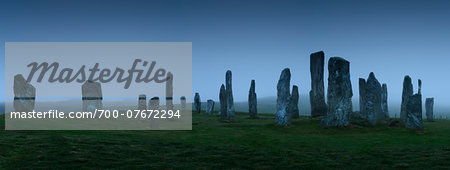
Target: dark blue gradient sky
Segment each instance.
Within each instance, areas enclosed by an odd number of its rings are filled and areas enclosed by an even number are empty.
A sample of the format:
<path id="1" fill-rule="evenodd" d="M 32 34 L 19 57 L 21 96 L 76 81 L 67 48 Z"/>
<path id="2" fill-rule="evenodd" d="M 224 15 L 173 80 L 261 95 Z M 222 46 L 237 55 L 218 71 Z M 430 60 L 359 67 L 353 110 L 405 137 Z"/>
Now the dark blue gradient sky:
<path id="1" fill-rule="evenodd" d="M 423 97 L 435 97 L 436 105 L 449 105 L 450 97 L 450 1 L 394 1 L 390 0 L 328 1 L 241 1 L 162 0 L 154 1 L 43 1 L 31 0 L 29 1 L 1 1 L 0 6 L 0 41 L 5 42 L 38 41 L 66 42 L 79 41 L 99 42 L 108 41 L 138 41 L 165 42 L 180 41 L 193 43 L 193 92 L 200 92 L 202 100 L 211 98 L 217 101 L 220 84 L 224 82 L 226 69 L 232 70 L 235 101 L 246 101 L 251 78 L 256 80 L 256 89 L 258 97 L 275 96 L 277 80 L 282 69 L 286 67 L 291 68 L 292 84 L 299 85 L 301 94 L 307 94 L 310 89 L 309 54 L 321 50 L 325 51 L 326 57 L 339 56 L 351 61 L 351 75 L 355 98 L 358 93 L 358 77 L 368 77 L 370 72 L 374 72 L 379 80 L 388 84 L 390 101 L 397 101 L 401 99 L 402 80 L 405 75 L 413 77 L 415 90 L 417 90 L 417 78 L 423 79 Z M 2 59 L 0 63 L 4 69 L 4 44 L 0 47 Z M 4 81 L 4 70 L 1 69 L 1 81 Z M 2 90 L 5 83 L 0 83 Z"/>

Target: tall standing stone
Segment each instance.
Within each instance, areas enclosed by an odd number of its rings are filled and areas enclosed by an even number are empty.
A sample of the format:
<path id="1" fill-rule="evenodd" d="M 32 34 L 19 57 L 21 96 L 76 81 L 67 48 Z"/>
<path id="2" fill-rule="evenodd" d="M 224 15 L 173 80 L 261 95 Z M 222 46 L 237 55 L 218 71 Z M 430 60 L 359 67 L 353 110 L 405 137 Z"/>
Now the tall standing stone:
<path id="1" fill-rule="evenodd" d="M 381 108 L 385 118 L 389 118 L 390 116 L 389 117 L 388 104 L 388 95 L 387 84 L 383 84 L 382 86 L 381 101 Z"/>
<path id="2" fill-rule="evenodd" d="M 248 101 L 250 117 L 252 118 L 256 118 L 257 116 L 257 96 L 255 90 L 255 80 L 253 80 L 252 79 L 251 84 L 249 91 Z"/>
<path id="3" fill-rule="evenodd" d="M 232 73 L 229 69 L 226 73 L 226 90 L 227 108 L 227 118 L 230 122 L 234 122 L 235 120 L 235 112 L 233 96 L 232 87 Z"/>
<path id="4" fill-rule="evenodd" d="M 427 98 L 426 101 L 425 105 L 426 109 L 426 116 L 428 121 L 433 121 L 434 117 L 433 119 L 434 109 L 434 98 Z"/>
<path id="5" fill-rule="evenodd" d="M 92 112 L 96 110 L 94 109 L 101 109 L 102 107 L 102 91 L 101 84 L 97 82 L 94 82 L 90 80 L 87 80 L 82 86 L 82 93 L 83 107 L 83 111 L 88 112 Z"/>
<path id="6" fill-rule="evenodd" d="M 365 100 L 366 94 L 365 95 L 366 89 L 366 80 L 363 78 L 359 78 L 359 99 L 360 113 L 360 117 L 364 119 L 368 118 L 367 117 L 366 110 L 366 98 Z"/>
<path id="7" fill-rule="evenodd" d="M 138 110 L 147 110 L 146 96 L 145 94 L 141 94 L 140 96 L 139 94 L 138 101 Z"/>
<path id="8" fill-rule="evenodd" d="M 310 62 L 311 84 L 311 90 L 309 94 L 310 96 L 311 112 L 311 116 L 313 117 L 324 116 L 327 112 L 327 106 L 325 103 L 324 81 L 324 53 L 325 52 L 321 51 L 320 52 L 312 53 L 310 56 Z"/>
<path id="9" fill-rule="evenodd" d="M 298 86 L 294 85 L 292 91 L 291 98 L 290 102 L 289 109 L 291 113 L 292 118 L 299 118 L 299 110 L 298 106 L 299 100 L 299 95 Z"/>
<path id="10" fill-rule="evenodd" d="M 220 110 L 219 114 L 221 118 L 226 118 L 227 116 L 227 106 L 226 91 L 224 83 L 223 85 L 222 83 L 219 94 L 220 106 Z"/>
<path id="11" fill-rule="evenodd" d="M 207 100 L 206 107 L 206 112 L 205 110 L 206 114 L 212 114 L 214 110 L 214 104 L 215 104 L 213 100 L 209 99 L 211 100 Z"/>
<path id="12" fill-rule="evenodd" d="M 328 80 L 327 107 L 327 114 L 321 122 L 322 126 L 327 127 L 334 126 L 338 127 L 345 126 L 349 126 L 349 117 L 352 112 L 352 103 L 351 99 L 353 95 L 351 83 L 350 78 L 350 63 L 346 60 L 342 58 L 338 57 L 333 57 L 329 59 L 328 66 L 329 76 Z"/>
<path id="13" fill-rule="evenodd" d="M 290 92 L 290 83 L 291 75 L 290 70 L 289 68 L 285 68 L 282 72 L 279 79 L 277 86 L 277 101 L 275 117 L 275 123 L 278 125 L 285 126 L 289 126 L 291 122 L 291 113 L 289 110 L 289 104 L 291 99 Z"/>
<path id="14" fill-rule="evenodd" d="M 406 122 L 407 114 L 407 106 L 409 98 L 413 95 L 413 87 L 411 79 L 409 76 L 405 76 L 404 78 L 403 85 L 402 99 L 401 106 L 400 120 L 403 124 L 404 123 Z"/>
<path id="15" fill-rule="evenodd" d="M 166 109 L 169 110 L 173 110 L 173 76 L 171 72 L 169 72 L 167 73 L 166 90 Z"/>
<path id="16" fill-rule="evenodd" d="M 367 118 L 368 122 L 374 125 L 377 124 L 378 120 L 382 118 L 386 115 L 382 112 L 382 89 L 381 85 L 377 79 L 376 78 L 373 72 L 369 74 L 369 78 L 367 79 L 365 96 L 366 102 L 366 108 Z"/>
<path id="17" fill-rule="evenodd" d="M 35 104 L 36 89 L 29 83 L 24 79 L 23 75 L 19 74 L 14 76 L 14 82 L 14 103 L 13 101 L 14 108 L 16 112 L 29 112 L 34 110 Z"/>
<path id="18" fill-rule="evenodd" d="M 180 99 L 181 108 L 182 110 L 186 110 L 186 97 L 185 96 L 181 96 Z"/>
<path id="19" fill-rule="evenodd" d="M 194 103 L 193 106 L 194 110 L 196 113 L 200 113 L 201 109 L 201 102 L 200 98 L 199 93 L 195 93 L 194 99 Z"/>
<path id="20" fill-rule="evenodd" d="M 407 129 L 423 131 L 422 109 L 422 97 L 419 93 L 412 96 L 408 99 L 407 107 L 406 108 L 407 114 L 406 119 L 405 126 Z"/>

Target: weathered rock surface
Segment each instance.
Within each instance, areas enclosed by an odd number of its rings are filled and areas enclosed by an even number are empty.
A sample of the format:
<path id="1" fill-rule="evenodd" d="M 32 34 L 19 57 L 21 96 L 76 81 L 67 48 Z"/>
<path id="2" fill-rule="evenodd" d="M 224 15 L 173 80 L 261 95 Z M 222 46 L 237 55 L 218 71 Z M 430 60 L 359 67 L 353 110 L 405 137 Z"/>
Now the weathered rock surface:
<path id="1" fill-rule="evenodd" d="M 102 91 L 101 84 L 97 82 L 94 82 L 90 80 L 87 80 L 82 86 L 82 93 L 83 107 L 83 111 L 88 112 L 94 112 L 96 108 L 97 109 L 102 109 Z"/>
<path id="2" fill-rule="evenodd" d="M 232 87 L 232 73 L 229 69 L 226 73 L 226 91 L 227 109 L 227 117 L 228 121 L 233 122 L 235 121 L 235 112 L 233 96 Z"/>
<path id="3" fill-rule="evenodd" d="M 291 75 L 290 70 L 289 68 L 285 68 L 282 72 L 279 79 L 277 86 L 277 101 L 275 117 L 275 123 L 278 125 L 285 126 L 289 126 L 291 122 L 291 113 L 289 110 L 289 104 L 291 99 L 290 92 L 290 83 Z"/>
<path id="4" fill-rule="evenodd" d="M 406 119 L 405 126 L 407 129 L 422 131 L 423 131 L 422 109 L 422 98 L 421 94 L 415 94 L 408 99 L 407 108 L 406 106 L 407 115 Z"/>
<path id="5" fill-rule="evenodd" d="M 138 101 L 138 110 L 147 110 L 146 96 L 145 94 L 141 94 L 140 96 L 139 94 Z"/>
<path id="6" fill-rule="evenodd" d="M 365 100 L 366 94 L 365 95 L 366 87 L 366 80 L 363 78 L 359 78 L 359 99 L 360 113 L 360 117 L 364 119 L 367 119 L 366 108 L 366 98 Z"/>
<path id="7" fill-rule="evenodd" d="M 181 96 L 180 99 L 181 108 L 182 110 L 186 110 L 186 97 L 185 96 Z"/>
<path id="8" fill-rule="evenodd" d="M 14 100 L 13 104 L 16 112 L 29 112 L 34 110 L 35 104 L 36 91 L 35 87 L 34 87 L 24 79 L 23 75 L 19 74 L 14 76 L 14 82 Z"/>
<path id="9" fill-rule="evenodd" d="M 173 76 L 171 72 L 169 72 L 167 73 L 166 90 L 166 109 L 169 110 L 173 110 Z"/>
<path id="10" fill-rule="evenodd" d="M 311 90 L 309 94 L 310 96 L 311 112 L 311 116 L 314 117 L 324 116 L 327 112 L 327 106 L 325 102 L 324 81 L 324 53 L 325 52 L 321 51 L 320 52 L 312 53 L 310 56 L 310 62 L 311 84 Z"/>
<path id="11" fill-rule="evenodd" d="M 378 123 L 379 119 L 383 119 L 385 115 L 382 111 L 382 105 L 381 101 L 382 95 L 381 96 L 382 90 L 382 89 L 381 85 L 377 79 L 376 78 L 373 72 L 371 72 L 367 80 L 366 85 L 365 99 L 366 99 L 366 106 L 367 119 L 370 124 L 374 125 Z"/>
<path id="12" fill-rule="evenodd" d="M 291 112 L 291 114 L 292 118 L 299 118 L 299 110 L 298 106 L 299 100 L 299 95 L 298 86 L 294 85 L 292 91 L 291 98 L 290 102 L 289 109 Z"/>
<path id="13" fill-rule="evenodd" d="M 425 105 L 426 111 L 426 116 L 428 121 L 433 121 L 434 119 L 434 98 L 427 98 L 426 101 Z"/>
<path id="14" fill-rule="evenodd" d="M 257 96 L 255 90 L 255 80 L 253 80 L 252 79 L 251 84 L 249 91 L 248 101 L 249 109 L 249 113 L 251 118 L 256 118 L 257 116 Z"/>
<path id="15" fill-rule="evenodd" d="M 328 80 L 327 107 L 327 115 L 321 120 L 321 125 L 325 127 L 340 127 L 349 125 L 349 117 L 352 112 L 352 103 L 351 99 L 353 95 L 351 83 L 350 78 L 350 74 L 349 70 L 350 64 L 347 60 L 339 57 L 333 57 L 329 59 L 328 66 L 329 76 Z"/>
<path id="16" fill-rule="evenodd" d="M 381 99 L 381 108 L 385 118 L 389 118 L 390 116 L 389 117 L 388 104 L 388 95 L 387 84 L 383 84 L 382 86 Z"/>
<path id="17" fill-rule="evenodd" d="M 405 76 L 404 78 L 403 85 L 402 100 L 401 104 L 401 108 L 400 119 L 401 123 L 405 123 L 406 122 L 407 114 L 407 106 L 409 98 L 413 95 L 413 87 L 411 78 L 409 76 Z"/>
<path id="18" fill-rule="evenodd" d="M 222 84 L 220 90 L 219 94 L 220 106 L 220 110 L 219 114 L 221 118 L 226 118 L 227 116 L 227 105 L 226 94 L 226 90 L 224 84 Z"/>
<path id="19" fill-rule="evenodd" d="M 214 104 L 215 104 L 213 100 L 209 99 L 211 100 L 207 100 L 206 107 L 206 114 L 212 114 L 214 110 Z"/>
<path id="20" fill-rule="evenodd" d="M 195 93 L 193 106 L 194 112 L 199 113 L 200 113 L 201 109 L 201 102 L 199 93 Z"/>

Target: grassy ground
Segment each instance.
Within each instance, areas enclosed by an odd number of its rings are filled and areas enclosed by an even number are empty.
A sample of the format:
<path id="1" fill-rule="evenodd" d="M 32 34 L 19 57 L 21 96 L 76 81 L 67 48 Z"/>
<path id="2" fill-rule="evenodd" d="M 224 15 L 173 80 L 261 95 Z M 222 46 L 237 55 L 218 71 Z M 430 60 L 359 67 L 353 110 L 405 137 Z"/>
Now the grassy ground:
<path id="1" fill-rule="evenodd" d="M 292 127 L 280 127 L 274 126 L 272 116 L 266 115 L 254 120 L 242 114 L 238 115 L 236 123 L 228 123 L 219 121 L 217 116 L 194 114 L 192 131 L 4 131 L 4 116 L 0 116 L 0 169 L 19 168 L 29 169 L 34 168 L 90 168 L 94 169 L 105 168 L 204 168 L 208 169 L 219 168 L 256 168 L 261 169 L 284 168 L 345 168 L 358 169 L 362 168 L 391 169 L 405 168 L 420 169 L 439 168 L 446 169 L 450 168 L 450 120 L 439 120 L 435 122 L 425 122 L 425 133 L 421 134 L 401 128 L 383 126 L 322 129 L 319 124 L 320 120 L 316 120 L 303 117 L 293 121 Z"/>

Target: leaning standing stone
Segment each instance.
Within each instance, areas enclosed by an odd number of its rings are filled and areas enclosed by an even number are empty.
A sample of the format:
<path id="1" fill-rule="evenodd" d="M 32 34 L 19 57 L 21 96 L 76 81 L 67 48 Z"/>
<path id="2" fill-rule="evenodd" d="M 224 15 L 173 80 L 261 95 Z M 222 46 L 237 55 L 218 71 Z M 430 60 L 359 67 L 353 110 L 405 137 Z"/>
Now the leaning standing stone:
<path id="1" fill-rule="evenodd" d="M 235 112 L 233 96 L 232 87 L 232 73 L 229 69 L 226 73 L 226 90 L 227 108 L 227 117 L 230 122 L 234 122 L 235 120 Z"/>
<path id="2" fill-rule="evenodd" d="M 388 104 L 388 97 L 387 84 L 383 84 L 382 86 L 381 101 L 381 108 L 385 118 L 389 118 L 390 116 L 389 117 Z"/>
<path id="3" fill-rule="evenodd" d="M 219 94 L 220 106 L 220 110 L 219 114 L 221 118 L 226 118 L 227 116 L 227 105 L 226 94 L 226 90 L 224 84 L 222 84 L 220 90 Z"/>
<path id="4" fill-rule="evenodd" d="M 173 110 L 173 76 L 171 72 L 169 72 L 167 73 L 166 90 L 166 109 L 169 110 Z"/>
<path id="5" fill-rule="evenodd" d="M 285 126 L 289 126 L 291 122 L 291 113 L 289 110 L 289 105 L 291 97 L 290 94 L 290 84 L 291 74 L 289 68 L 285 68 L 282 72 L 279 79 L 277 86 L 277 103 L 275 117 L 275 123 L 278 125 Z"/>
<path id="6" fill-rule="evenodd" d="M 406 122 L 407 112 L 407 106 L 409 98 L 413 95 L 413 87 L 411 79 L 409 76 L 405 76 L 404 78 L 403 85 L 402 99 L 401 106 L 400 120 L 403 124 L 404 123 Z"/>
<path id="7" fill-rule="evenodd" d="M 429 121 L 433 121 L 434 107 L 433 109 L 434 105 L 434 98 L 427 98 L 426 101 L 425 105 L 426 109 L 426 114 L 428 122 Z"/>
<path id="8" fill-rule="evenodd" d="M 29 83 L 27 83 L 23 76 L 20 74 L 14 76 L 14 94 L 15 95 L 14 100 L 14 108 L 16 112 L 29 112 L 34 110 L 35 103 L 36 89 Z"/>
<path id="9" fill-rule="evenodd" d="M 310 56 L 310 62 L 311 84 L 311 90 L 309 94 L 310 96 L 311 112 L 311 116 L 314 117 L 324 116 L 326 114 L 327 110 L 327 105 L 325 104 L 324 79 L 323 75 L 324 73 L 324 53 L 325 52 L 321 51 L 320 52 L 312 53 Z"/>
<path id="10" fill-rule="evenodd" d="M 360 117 L 364 119 L 367 119 L 366 108 L 365 109 L 366 103 L 366 99 L 365 101 L 366 94 L 365 96 L 366 86 L 366 80 L 362 78 L 359 78 L 359 97 L 360 113 Z"/>
<path id="11" fill-rule="evenodd" d="M 349 71 L 350 63 L 344 59 L 339 57 L 333 57 L 329 59 L 328 65 L 329 75 L 328 82 L 327 105 L 328 109 L 327 114 L 321 122 L 322 126 L 326 127 L 337 126 L 335 127 L 348 126 L 349 124 L 349 117 L 352 112 L 352 103 L 351 99 L 353 95 L 352 90 Z"/>
<path id="12" fill-rule="evenodd" d="M 415 94 L 408 99 L 407 108 L 406 106 L 407 114 L 405 126 L 407 129 L 423 131 L 422 109 L 422 100 L 421 102 L 422 97 L 421 94 Z"/>
<path id="13" fill-rule="evenodd" d="M 199 93 L 195 93 L 194 100 L 194 105 L 193 107 L 195 112 L 200 113 L 201 109 L 201 103 Z"/>
<path id="14" fill-rule="evenodd" d="M 291 98 L 290 102 L 289 109 L 290 110 L 292 115 L 291 114 L 292 118 L 299 118 L 299 110 L 298 106 L 299 100 L 299 95 L 298 86 L 294 85 L 292 91 Z"/>
<path id="15" fill-rule="evenodd" d="M 87 80 L 82 86 L 82 93 L 83 107 L 83 111 L 88 112 L 94 112 L 96 108 L 97 109 L 101 109 L 102 107 L 102 93 L 101 84 L 97 82 L 94 82 L 90 80 Z"/>
<path id="16" fill-rule="evenodd" d="M 141 94 L 140 96 L 139 94 L 138 103 L 138 110 L 147 110 L 146 97 L 146 95 L 145 94 Z"/>
<path id="17" fill-rule="evenodd" d="M 375 125 L 379 120 L 380 119 L 384 118 L 385 115 L 382 111 L 381 96 L 382 98 L 382 89 L 381 85 L 376 78 L 373 72 L 370 74 L 366 84 L 366 93 L 365 91 L 366 98 L 365 96 L 366 102 L 366 107 L 367 119 L 370 124 Z"/>
<path id="18" fill-rule="evenodd" d="M 214 110 L 214 101 L 212 100 L 207 100 L 206 107 L 206 114 L 212 114 Z"/>
<path id="19" fill-rule="evenodd" d="M 256 118 L 257 116 L 257 96 L 255 90 L 255 80 L 252 80 L 249 92 L 248 101 L 249 109 L 249 113 L 251 118 Z"/>

